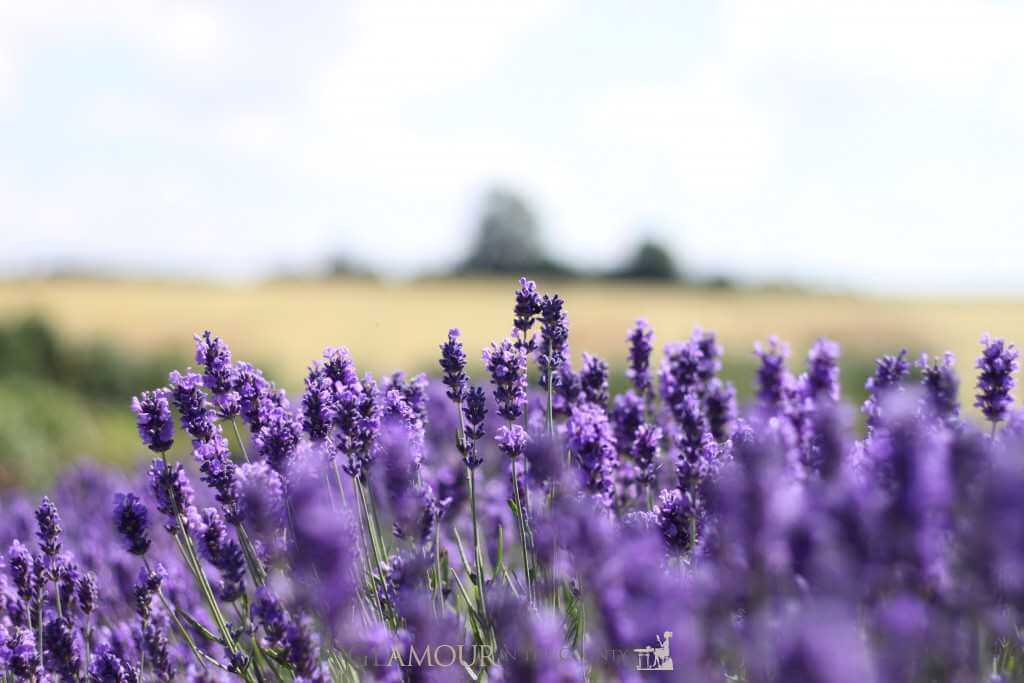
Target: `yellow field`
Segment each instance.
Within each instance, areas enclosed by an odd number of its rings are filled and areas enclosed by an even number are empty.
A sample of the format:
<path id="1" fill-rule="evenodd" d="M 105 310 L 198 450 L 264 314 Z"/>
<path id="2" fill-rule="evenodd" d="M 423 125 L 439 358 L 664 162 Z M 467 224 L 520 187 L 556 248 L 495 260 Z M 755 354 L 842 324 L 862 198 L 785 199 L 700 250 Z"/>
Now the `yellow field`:
<path id="1" fill-rule="evenodd" d="M 180 352 L 183 366 L 190 360 L 192 332 L 210 328 L 230 342 L 237 358 L 267 362 L 282 374 L 277 379 L 289 387 L 299 386 L 306 366 L 327 345 L 348 345 L 361 369 L 379 372 L 397 369 L 421 370 L 435 367 L 437 348 L 450 326 L 461 327 L 470 355 L 509 332 L 515 283 L 512 279 L 381 283 L 358 281 L 276 283 L 232 286 L 222 285 L 86 281 L 12 282 L 0 284 L 0 319 L 34 312 L 43 314 L 72 339 L 108 338 L 124 348 L 140 352 L 171 348 Z M 913 353 L 953 350 L 964 375 L 970 374 L 981 333 L 987 331 L 1024 343 L 1024 306 L 1013 300 L 892 299 L 791 293 L 704 291 L 661 285 L 540 282 L 540 288 L 558 291 L 567 300 L 573 353 L 587 350 L 600 354 L 620 369 L 624 362 L 624 336 L 635 317 L 646 317 L 653 325 L 659 343 L 684 337 L 698 324 L 717 331 L 730 357 L 747 356 L 753 341 L 774 333 L 789 341 L 798 358 L 818 334 L 841 340 L 845 354 L 865 359 L 906 345 Z"/>

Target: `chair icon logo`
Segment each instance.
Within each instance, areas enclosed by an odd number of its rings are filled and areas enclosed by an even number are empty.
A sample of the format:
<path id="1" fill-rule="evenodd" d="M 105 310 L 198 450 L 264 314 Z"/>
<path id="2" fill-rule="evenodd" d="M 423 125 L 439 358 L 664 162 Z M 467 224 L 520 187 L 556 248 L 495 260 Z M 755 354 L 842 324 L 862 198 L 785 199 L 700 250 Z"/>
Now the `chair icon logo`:
<path id="1" fill-rule="evenodd" d="M 673 631 L 665 631 L 663 636 L 656 636 L 658 647 L 649 646 L 633 650 L 637 655 L 636 671 L 673 671 L 674 668 L 670 653 L 670 640 L 673 635 Z"/>

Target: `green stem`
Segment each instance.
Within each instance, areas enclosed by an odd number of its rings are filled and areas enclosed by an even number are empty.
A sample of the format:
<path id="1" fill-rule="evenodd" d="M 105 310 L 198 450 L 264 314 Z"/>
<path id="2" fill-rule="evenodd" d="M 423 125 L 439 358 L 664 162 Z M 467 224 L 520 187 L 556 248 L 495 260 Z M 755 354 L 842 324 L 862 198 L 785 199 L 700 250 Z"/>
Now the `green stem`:
<path id="1" fill-rule="evenodd" d="M 527 524 L 525 511 L 522 506 L 517 473 L 517 462 L 518 458 L 513 458 L 511 462 L 511 476 L 515 502 L 517 510 L 516 515 L 519 525 L 520 541 L 524 568 L 524 572 L 526 579 L 527 597 L 531 604 L 533 603 L 535 598 L 534 594 L 532 570 L 529 558 L 529 553 L 526 526 Z"/>
<path id="2" fill-rule="evenodd" d="M 244 458 L 247 463 L 251 462 L 246 449 L 243 442 L 238 428 L 236 418 L 232 416 L 231 420 L 231 424 L 239 446 Z"/>
<path id="3" fill-rule="evenodd" d="M 480 613 L 484 619 L 488 619 L 487 614 L 485 580 L 484 574 L 485 570 L 479 532 L 477 514 L 475 476 L 475 468 L 468 468 L 468 477 L 470 501 L 474 536 L 474 547 L 476 570 L 476 582 L 478 590 Z"/>

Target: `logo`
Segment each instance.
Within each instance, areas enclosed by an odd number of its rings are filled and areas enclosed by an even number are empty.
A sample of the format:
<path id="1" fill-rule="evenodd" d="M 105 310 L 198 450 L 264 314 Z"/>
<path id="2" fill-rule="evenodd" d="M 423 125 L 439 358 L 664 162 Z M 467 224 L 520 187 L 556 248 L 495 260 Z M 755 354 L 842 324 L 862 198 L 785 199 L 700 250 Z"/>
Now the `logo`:
<path id="1" fill-rule="evenodd" d="M 673 631 L 665 631 L 663 636 L 656 636 L 658 643 L 657 647 L 650 646 L 634 649 L 637 656 L 636 671 L 674 671 L 673 662 L 671 658 L 669 641 L 673 635 Z"/>

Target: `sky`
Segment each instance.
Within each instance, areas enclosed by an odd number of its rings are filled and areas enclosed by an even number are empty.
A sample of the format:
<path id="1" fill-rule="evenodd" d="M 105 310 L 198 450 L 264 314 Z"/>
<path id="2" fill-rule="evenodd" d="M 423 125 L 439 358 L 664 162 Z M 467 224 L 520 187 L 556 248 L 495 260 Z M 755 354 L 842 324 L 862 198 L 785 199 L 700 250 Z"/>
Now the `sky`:
<path id="1" fill-rule="evenodd" d="M 571 0 L 251 3 L 132 0 L 84 3 L 0 1 L 0 275 L 17 275 L 68 265 L 187 276 L 243 279 L 315 265 L 337 253 L 400 277 L 453 264 L 469 249 L 483 194 L 496 185 L 522 193 L 537 211 L 551 253 L 584 267 L 616 264 L 644 235 L 663 239 L 692 272 L 873 291 L 1024 294 L 1024 3 L 1001 1 L 576 2 Z"/>

